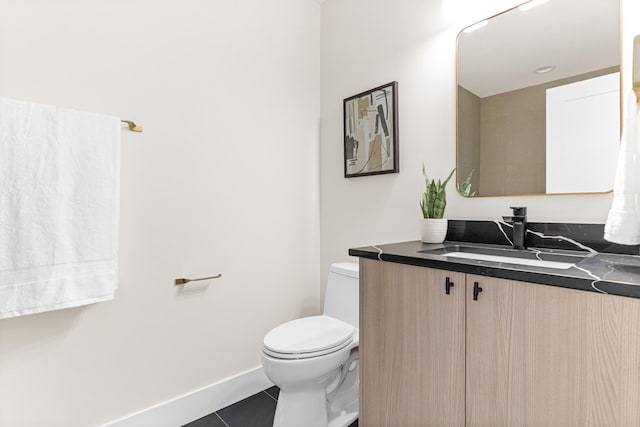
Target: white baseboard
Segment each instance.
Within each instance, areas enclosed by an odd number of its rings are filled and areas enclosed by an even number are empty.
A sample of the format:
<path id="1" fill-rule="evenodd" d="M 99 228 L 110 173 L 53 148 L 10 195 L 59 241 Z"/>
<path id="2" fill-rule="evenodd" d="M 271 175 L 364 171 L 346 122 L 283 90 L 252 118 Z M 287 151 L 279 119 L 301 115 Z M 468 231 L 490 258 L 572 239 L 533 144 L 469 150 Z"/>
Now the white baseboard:
<path id="1" fill-rule="evenodd" d="M 138 412 L 105 424 L 101 427 L 178 427 L 230 405 L 259 392 L 273 386 L 264 373 L 262 367 L 260 366 L 229 378 L 148 408 Z"/>

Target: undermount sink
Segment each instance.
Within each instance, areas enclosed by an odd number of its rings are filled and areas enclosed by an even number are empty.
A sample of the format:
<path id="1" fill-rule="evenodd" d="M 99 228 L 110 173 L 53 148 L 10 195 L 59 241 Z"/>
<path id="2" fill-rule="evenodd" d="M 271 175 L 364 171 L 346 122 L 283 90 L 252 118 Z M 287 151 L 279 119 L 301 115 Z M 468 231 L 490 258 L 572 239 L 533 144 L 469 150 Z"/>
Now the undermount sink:
<path id="1" fill-rule="evenodd" d="M 540 267 L 556 269 L 569 269 L 586 256 L 581 255 L 565 254 L 533 251 L 470 246 L 458 245 L 453 245 L 435 249 L 418 251 L 427 254 L 442 255 L 448 257 L 460 258 L 472 260 L 487 261 L 510 264 L 535 266 Z"/>

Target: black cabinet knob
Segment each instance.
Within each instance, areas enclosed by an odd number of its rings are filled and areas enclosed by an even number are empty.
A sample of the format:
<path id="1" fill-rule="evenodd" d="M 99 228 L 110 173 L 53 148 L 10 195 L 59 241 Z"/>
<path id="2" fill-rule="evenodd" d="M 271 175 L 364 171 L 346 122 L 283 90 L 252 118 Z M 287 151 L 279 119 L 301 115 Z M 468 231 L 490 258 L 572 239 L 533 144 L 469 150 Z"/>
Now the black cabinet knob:
<path id="1" fill-rule="evenodd" d="M 451 281 L 449 277 L 446 277 L 445 282 L 445 294 L 448 295 L 450 294 L 450 288 L 454 286 L 454 282 Z"/>
<path id="2" fill-rule="evenodd" d="M 480 287 L 478 282 L 474 282 L 473 293 L 473 300 L 476 301 L 478 300 L 478 296 L 480 292 L 482 292 L 483 289 Z"/>

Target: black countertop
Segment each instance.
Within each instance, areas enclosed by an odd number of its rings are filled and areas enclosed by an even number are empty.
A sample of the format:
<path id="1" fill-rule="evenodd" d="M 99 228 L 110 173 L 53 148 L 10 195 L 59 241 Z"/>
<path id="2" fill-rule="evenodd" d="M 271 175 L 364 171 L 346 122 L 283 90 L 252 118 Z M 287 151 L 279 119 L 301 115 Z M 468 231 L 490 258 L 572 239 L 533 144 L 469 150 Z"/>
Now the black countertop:
<path id="1" fill-rule="evenodd" d="M 370 246 L 349 249 L 349 255 L 364 258 L 473 274 L 562 287 L 636 298 L 640 298 L 640 256 L 635 255 L 589 251 L 574 251 L 541 247 L 524 250 L 534 256 L 537 252 L 544 258 L 544 254 L 577 256 L 574 266 L 567 269 L 559 269 L 481 260 L 458 258 L 446 255 L 446 251 L 455 251 L 459 245 L 472 246 L 480 248 L 510 250 L 508 246 L 491 244 L 473 243 L 447 240 L 441 244 L 427 244 L 416 241 Z M 437 253 L 424 253 L 425 250 Z"/>

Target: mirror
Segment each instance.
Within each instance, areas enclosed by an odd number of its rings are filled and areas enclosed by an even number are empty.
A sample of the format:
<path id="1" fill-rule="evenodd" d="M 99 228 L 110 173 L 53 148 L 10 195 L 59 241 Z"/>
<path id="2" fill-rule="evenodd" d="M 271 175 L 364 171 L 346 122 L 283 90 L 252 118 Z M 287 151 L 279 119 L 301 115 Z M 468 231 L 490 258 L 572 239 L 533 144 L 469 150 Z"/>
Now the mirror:
<path id="1" fill-rule="evenodd" d="M 496 196 L 609 192 L 613 187 L 620 135 L 620 4 L 618 0 L 534 0 L 466 28 L 457 37 L 457 186 L 461 194 L 467 196 Z"/>

